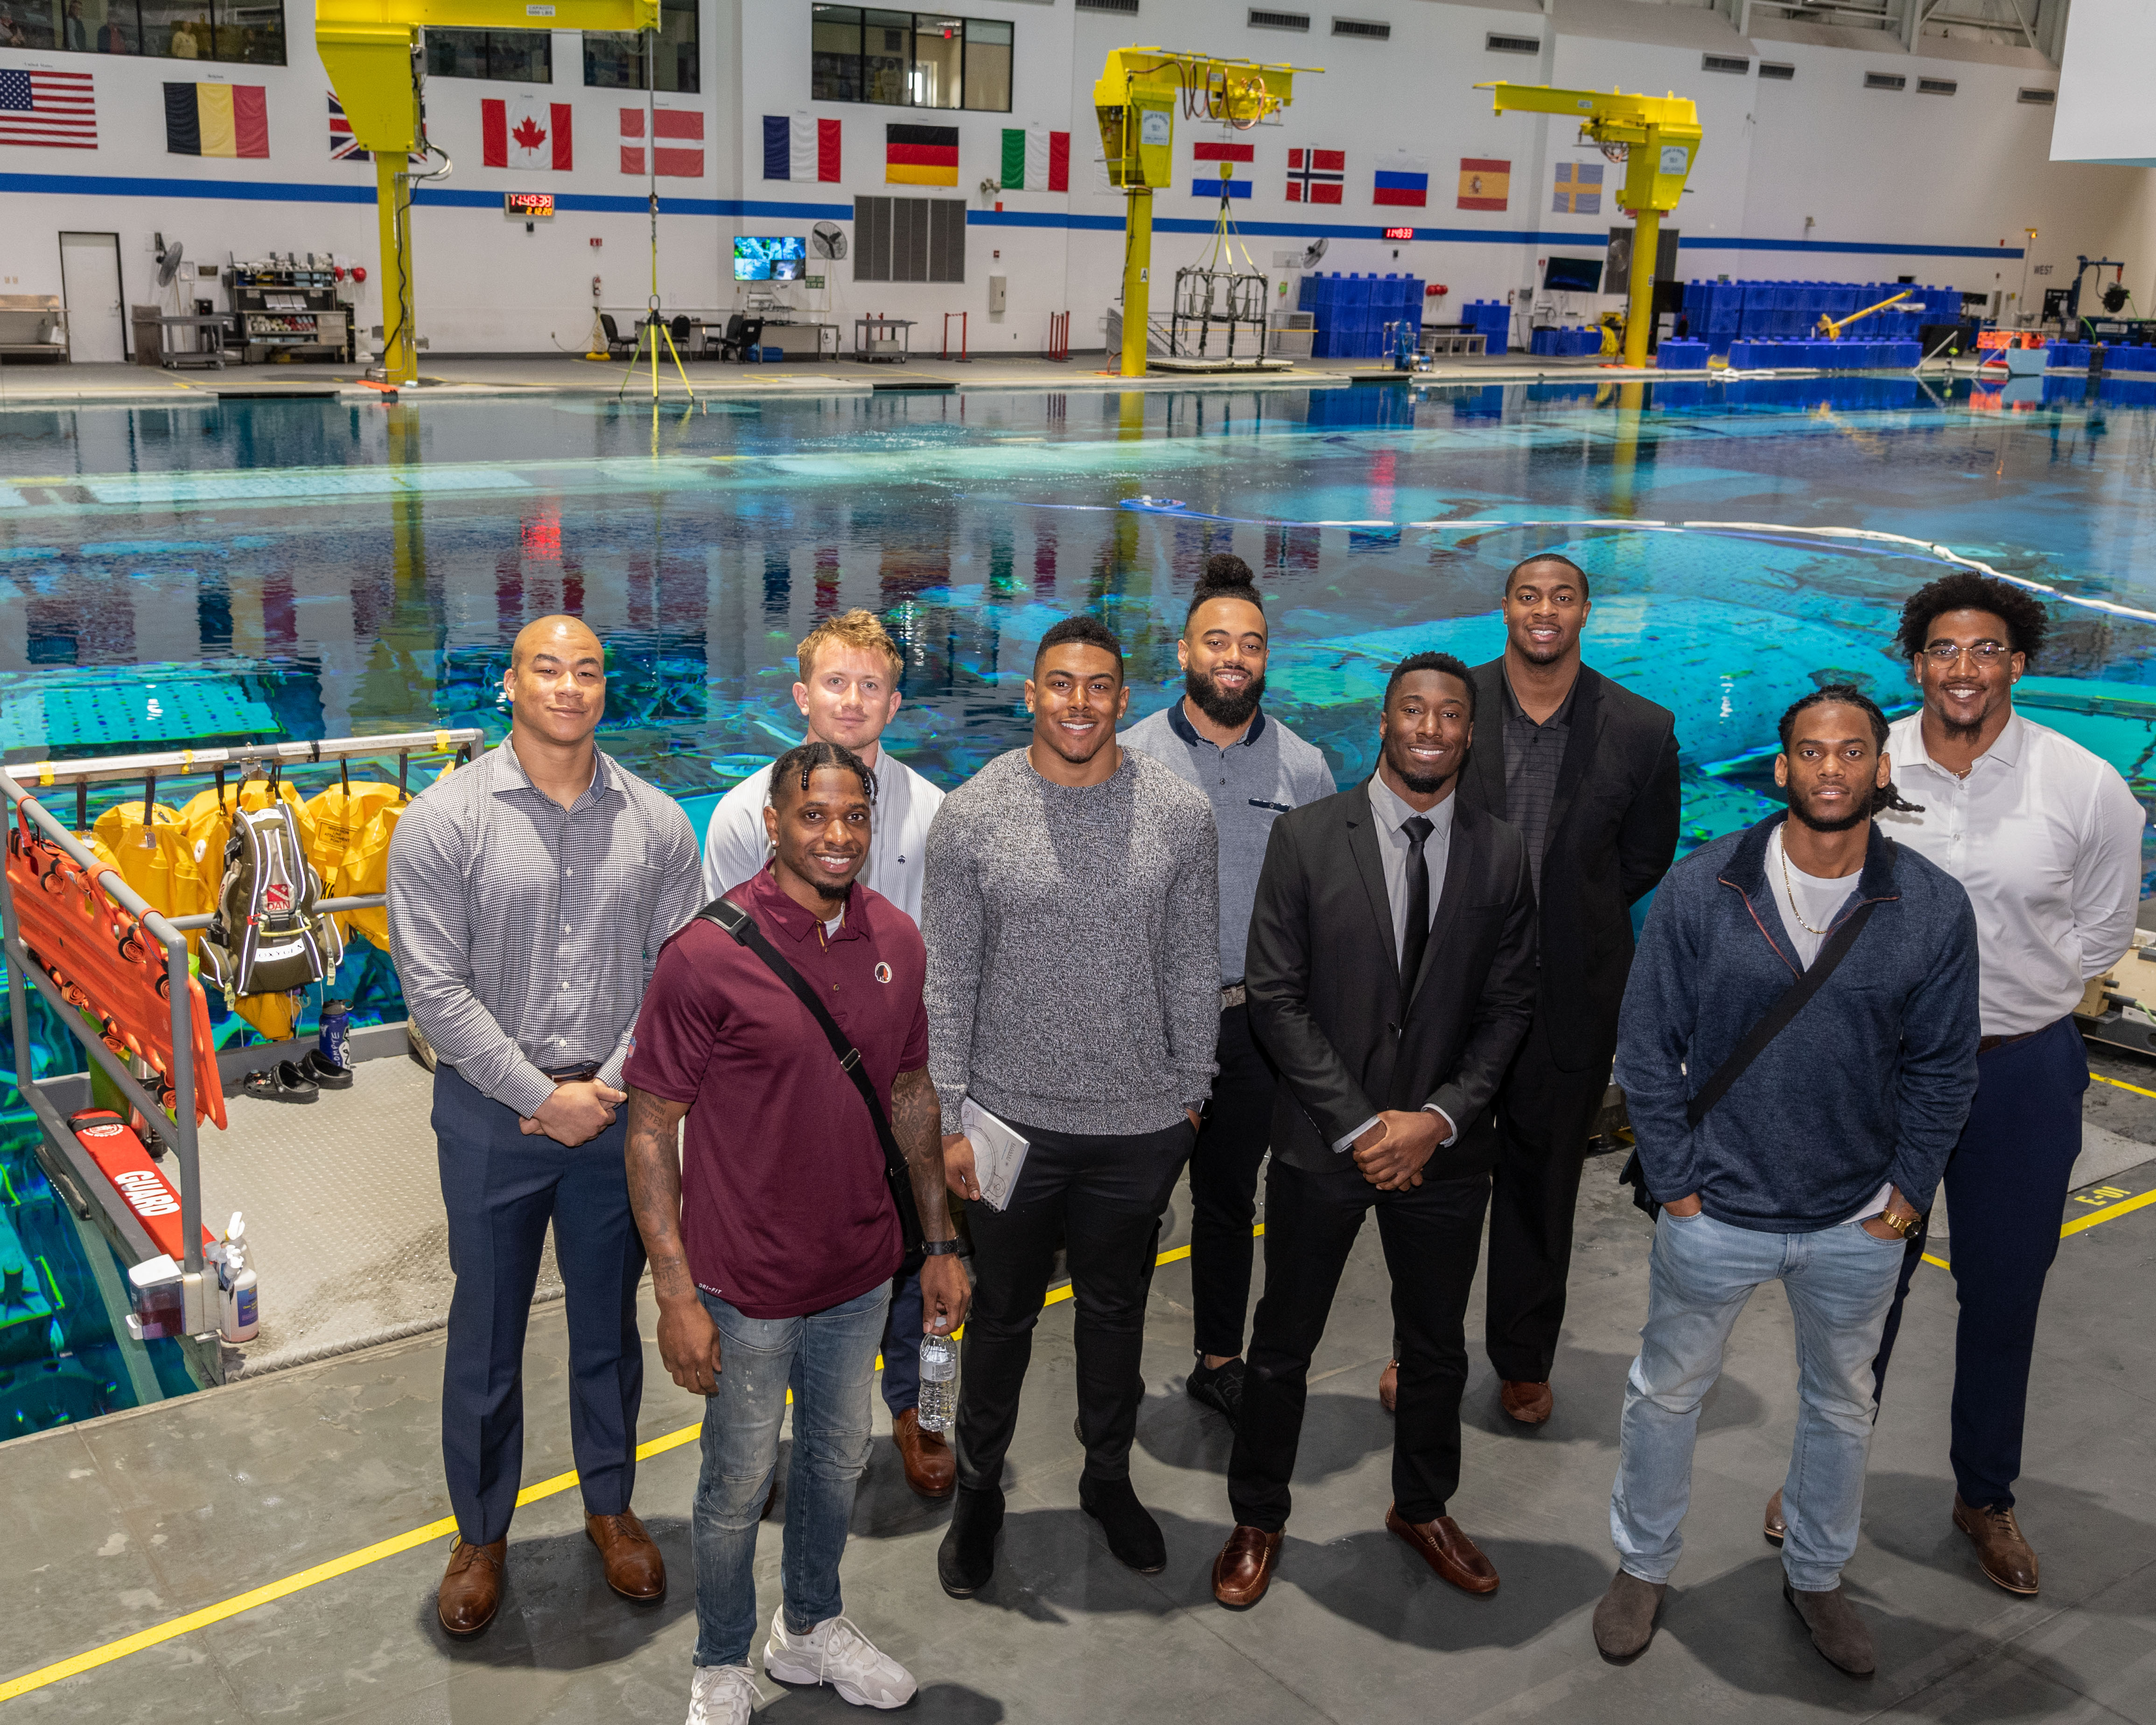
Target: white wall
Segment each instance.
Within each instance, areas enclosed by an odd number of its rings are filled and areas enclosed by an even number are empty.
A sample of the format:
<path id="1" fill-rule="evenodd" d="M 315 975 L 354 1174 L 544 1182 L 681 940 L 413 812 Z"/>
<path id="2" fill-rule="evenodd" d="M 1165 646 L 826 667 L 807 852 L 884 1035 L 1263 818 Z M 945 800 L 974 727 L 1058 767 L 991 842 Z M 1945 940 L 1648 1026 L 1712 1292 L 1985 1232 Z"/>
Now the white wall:
<path id="1" fill-rule="evenodd" d="M 1307 36 L 1245 28 L 1243 8 L 1213 0 L 1145 0 L 1140 18 L 1075 10 L 1070 0 L 968 0 L 968 14 L 1012 20 L 1018 37 L 1011 114 L 948 114 L 808 100 L 808 0 L 705 0 L 701 95 L 658 100 L 706 112 L 704 176 L 660 181 L 660 292 L 670 307 L 721 310 L 737 303 L 726 260 L 737 233 L 803 233 L 819 216 L 849 220 L 852 197 L 885 193 L 881 165 L 885 124 L 929 118 L 961 129 L 960 186 L 973 215 L 964 285 L 855 284 L 851 260 L 830 267 L 826 293 L 803 303 L 841 324 L 870 310 L 921 319 L 916 346 L 936 347 L 944 311 L 968 311 L 974 352 L 1034 352 L 1053 311 L 1071 311 L 1073 345 L 1094 347 L 1121 272 L 1117 232 L 1122 203 L 1097 182 L 1091 89 L 1107 48 L 1137 39 L 1327 69 L 1301 79 L 1286 124 L 1257 129 L 1253 198 L 1234 207 L 1260 268 L 1324 233 L 1327 270 L 1407 271 L 1449 285 L 1446 310 L 1531 284 L 1550 251 L 1593 249 L 1619 215 L 1553 215 L 1550 181 L 1557 162 L 1599 159 L 1575 144 L 1570 121 L 1494 114 L 1475 84 L 1496 79 L 1681 92 L 1699 102 L 1707 136 L 1681 210 L 1685 275 L 1872 280 L 1907 274 L 1975 291 L 2021 290 L 2023 228 L 2037 228 L 2029 292 L 2064 281 L 2076 253 L 2128 258 L 2128 282 L 2145 299 L 2154 260 L 2133 250 L 2156 234 L 2146 170 L 2053 160 L 2052 109 L 2016 102 L 2019 87 L 2059 81 L 2032 51 L 1926 38 L 1914 56 L 1885 38 L 1855 47 L 1804 39 L 1801 26 L 1739 37 L 1717 12 L 1631 0 L 1559 0 L 1553 16 L 1532 1 L 1357 0 L 1351 15 L 1390 20 L 1389 43 L 1329 37 L 1327 10 Z M 208 260 L 311 249 L 365 261 L 371 280 L 356 295 L 363 328 L 382 318 L 370 167 L 328 161 L 325 77 L 312 49 L 311 8 L 289 0 L 290 65 L 264 69 L 0 49 L 0 68 L 42 64 L 94 73 L 100 127 L 95 152 L 0 146 L 0 292 L 59 292 L 59 231 L 118 232 L 129 300 L 150 299 L 151 234 L 161 231 Z M 608 308 L 640 307 L 650 285 L 644 182 L 619 172 L 619 114 L 634 93 L 583 89 L 579 37 L 560 32 L 551 99 L 574 108 L 577 167 L 567 174 L 480 167 L 480 101 L 527 86 L 445 79 L 429 84 L 429 128 L 457 162 L 443 195 L 414 212 L 418 329 L 436 352 L 582 351 L 592 321 L 593 274 Z M 262 162 L 171 157 L 163 149 L 162 84 L 221 79 L 266 88 L 272 155 Z M 845 176 L 836 186 L 762 179 L 762 116 L 800 110 L 842 122 Z M 980 195 L 978 182 L 997 173 L 1000 130 L 1039 123 L 1073 134 L 1071 193 Z M 1194 127 L 1178 124 L 1178 188 L 1158 196 L 1154 304 L 1206 241 L 1178 225 L 1210 221 L 1213 206 L 1188 194 Z M 1347 150 L 1348 184 L 1339 207 L 1288 203 L 1285 157 L 1295 145 Z M 1430 158 L 1431 200 L 1420 212 L 1374 208 L 1368 191 L 1373 157 L 1402 148 Z M 1510 208 L 1486 213 L 1455 208 L 1459 158 L 1481 155 L 1512 162 Z M 500 213 L 501 192 L 551 189 L 570 207 L 531 234 Z M 1542 38 L 1538 58 L 1486 52 L 1490 31 Z M 1702 73 L 1704 51 L 1753 60 L 1745 76 Z M 988 316 L 988 275 L 1009 276 L 1009 311 Z M 1904 92 L 1866 91 L 1868 69 L 1906 75 Z M 1761 57 L 1795 66 L 1789 83 L 1758 80 Z M 1953 96 L 1918 95 L 1920 76 L 1954 79 Z M 2076 0 L 2076 42 L 2106 0 Z M 1379 238 L 1393 222 L 1419 228 L 1404 244 Z"/>
<path id="2" fill-rule="evenodd" d="M 2156 101 L 2152 101 L 2148 74 L 2156 61 L 2156 8 L 2143 0 L 2076 0 L 2068 18 L 2060 80 L 2057 119 L 2051 151 L 2053 160 L 2156 166 Z"/>

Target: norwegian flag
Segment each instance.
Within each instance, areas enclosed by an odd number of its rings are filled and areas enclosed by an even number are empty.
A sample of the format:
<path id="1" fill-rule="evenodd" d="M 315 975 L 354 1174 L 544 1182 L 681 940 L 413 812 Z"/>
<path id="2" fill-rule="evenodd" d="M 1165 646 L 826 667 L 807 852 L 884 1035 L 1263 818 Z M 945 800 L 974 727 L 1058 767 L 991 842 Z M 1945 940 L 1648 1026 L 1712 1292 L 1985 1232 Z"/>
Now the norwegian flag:
<path id="1" fill-rule="evenodd" d="M 509 98 L 481 100 L 482 166 L 570 171 L 573 168 L 572 110 L 570 104 L 542 102 L 535 95 L 525 94 Z"/>
<path id="2" fill-rule="evenodd" d="M 1343 195 L 1345 172 L 1345 151 L 1293 148 L 1290 150 L 1286 190 L 1286 201 L 1308 203 L 1341 204 Z"/>

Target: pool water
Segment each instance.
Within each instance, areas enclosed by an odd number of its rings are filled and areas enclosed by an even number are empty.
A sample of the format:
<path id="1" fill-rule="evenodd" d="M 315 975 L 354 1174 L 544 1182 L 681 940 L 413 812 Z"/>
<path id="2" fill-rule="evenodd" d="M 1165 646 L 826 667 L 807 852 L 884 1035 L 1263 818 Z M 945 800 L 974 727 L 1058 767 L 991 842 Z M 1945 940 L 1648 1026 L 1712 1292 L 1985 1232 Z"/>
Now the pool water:
<path id="1" fill-rule="evenodd" d="M 2056 634 L 2025 704 L 2111 759 L 2156 799 L 2156 382 L 2047 379 L 2016 391 L 1866 376 L 1791 382 L 928 393 L 664 407 L 569 398 L 192 402 L 174 407 L 0 410 L 0 740 L 9 762 L 259 737 L 340 736 L 461 724 L 506 730 L 495 690 L 521 624 L 557 608 L 583 614 L 609 645 L 606 748 L 703 814 L 718 793 L 795 739 L 793 645 L 818 618 L 859 604 L 881 614 L 906 650 L 906 702 L 886 741 L 946 787 L 1026 737 L 1021 687 L 1035 640 L 1056 616 L 1088 608 L 1117 629 L 1131 655 L 1133 718 L 1178 693 L 1173 644 L 1202 556 L 1232 548 L 1259 569 L 1275 635 L 1269 709 L 1324 748 L 1343 783 L 1373 764 L 1375 700 L 1389 664 L 1424 646 L 1486 660 L 1502 644 L 1494 607 L 1504 570 L 1531 550 L 1563 549 L 1593 578 L 1588 660 L 1677 713 L 1688 847 L 1768 812 L 1774 719 L 1820 680 L 1855 680 L 1892 710 L 1911 696 L 1889 642 L 1901 598 L 1963 559 L 2051 590 Z M 87 1320 L 79 1337 L 47 1325 L 37 1368 L 72 1361 L 95 1391 L 29 1402 L 15 1430 L 141 1393 L 96 1351 Z M 38 1221 L 41 1285 L 86 1312 L 100 1303 L 80 1243 Z M 52 1208 L 9 1089 L 0 1217 Z M 358 941 L 337 991 L 372 1019 L 402 1016 L 393 969 Z M 41 1072 L 79 1066 L 58 1027 L 40 1018 Z M 141 793 L 111 787 L 87 811 Z M 223 1040 L 246 1034 L 218 1009 Z"/>

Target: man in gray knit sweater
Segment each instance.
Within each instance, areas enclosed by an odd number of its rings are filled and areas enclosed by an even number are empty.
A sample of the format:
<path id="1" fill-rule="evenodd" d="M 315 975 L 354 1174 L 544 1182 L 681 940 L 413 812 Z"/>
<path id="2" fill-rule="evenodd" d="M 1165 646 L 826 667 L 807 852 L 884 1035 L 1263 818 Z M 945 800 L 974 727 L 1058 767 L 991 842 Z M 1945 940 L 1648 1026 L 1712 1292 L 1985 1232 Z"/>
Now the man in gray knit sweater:
<path id="1" fill-rule="evenodd" d="M 1087 1452 L 1078 1495 L 1121 1562 L 1148 1574 L 1165 1567 L 1164 1539 L 1130 1486 L 1128 1461 L 1141 1398 L 1142 1321 L 1160 1214 L 1189 1152 L 1214 1073 L 1217 1024 L 1217 836 L 1208 799 L 1149 757 L 1119 747 L 1114 731 L 1127 705 L 1120 645 L 1103 624 L 1082 615 L 1057 623 L 1042 639 L 1025 696 L 1035 724 L 1031 746 L 1002 755 L 947 798 L 929 833 L 923 901 L 931 1072 L 942 1101 L 947 1179 L 962 1198 L 980 1199 L 973 1149 L 961 1127 L 965 1099 L 1012 1127 L 1029 1145 L 1018 1183 L 1001 1211 L 974 1201 L 968 1212 L 977 1290 L 963 1346 L 957 1506 L 937 1561 L 941 1584 L 952 1597 L 968 1597 L 988 1580 L 1004 1511 L 1002 1472 L 1055 1253 L 1064 1245 L 1074 1287 L 1080 1432 Z"/>

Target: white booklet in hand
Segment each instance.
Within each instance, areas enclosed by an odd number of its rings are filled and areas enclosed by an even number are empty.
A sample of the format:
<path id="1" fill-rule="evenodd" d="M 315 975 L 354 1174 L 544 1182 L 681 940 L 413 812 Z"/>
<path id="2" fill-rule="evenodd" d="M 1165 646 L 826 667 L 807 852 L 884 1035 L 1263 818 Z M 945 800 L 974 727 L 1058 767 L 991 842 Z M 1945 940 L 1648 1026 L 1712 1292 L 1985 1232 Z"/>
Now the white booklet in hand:
<path id="1" fill-rule="evenodd" d="M 974 1149 L 976 1177 L 983 1199 L 998 1213 L 1006 1209 L 1017 1186 L 1029 1147 L 1029 1142 L 997 1117 L 980 1107 L 970 1096 L 962 1100 L 961 1127 Z"/>

